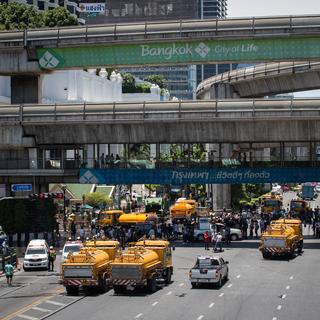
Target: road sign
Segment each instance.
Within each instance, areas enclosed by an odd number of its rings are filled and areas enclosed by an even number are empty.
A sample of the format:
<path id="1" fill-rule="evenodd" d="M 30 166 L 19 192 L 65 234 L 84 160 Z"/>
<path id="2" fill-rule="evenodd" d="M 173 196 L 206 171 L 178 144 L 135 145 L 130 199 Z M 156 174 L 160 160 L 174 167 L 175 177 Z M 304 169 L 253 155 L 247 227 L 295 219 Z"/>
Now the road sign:
<path id="1" fill-rule="evenodd" d="M 11 187 L 11 191 L 14 192 L 18 192 L 22 191 L 31 192 L 32 190 L 32 184 L 12 184 Z"/>

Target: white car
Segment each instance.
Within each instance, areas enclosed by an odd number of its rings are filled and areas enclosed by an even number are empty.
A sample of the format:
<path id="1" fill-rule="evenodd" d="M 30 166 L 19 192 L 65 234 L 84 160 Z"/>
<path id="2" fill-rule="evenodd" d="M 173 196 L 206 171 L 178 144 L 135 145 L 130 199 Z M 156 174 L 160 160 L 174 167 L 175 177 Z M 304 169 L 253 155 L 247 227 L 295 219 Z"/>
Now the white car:
<path id="1" fill-rule="evenodd" d="M 79 252 L 82 247 L 83 249 L 83 245 L 81 241 L 70 241 L 66 242 L 63 248 L 62 252 L 61 263 L 62 263 L 66 260 L 68 255 L 70 252 L 74 254 L 75 253 Z"/>
<path id="2" fill-rule="evenodd" d="M 317 184 L 315 187 L 315 191 L 318 193 L 320 193 L 320 184 Z"/>
<path id="3" fill-rule="evenodd" d="M 33 269 L 43 269 L 48 270 L 49 264 L 48 255 L 49 249 L 48 245 L 45 240 L 39 240 L 41 239 L 37 240 L 31 240 L 28 245 L 27 249 L 24 256 L 23 267 L 24 271 L 27 271 Z"/>
<path id="4" fill-rule="evenodd" d="M 216 223 L 215 225 L 215 229 L 213 228 L 211 224 L 209 224 L 207 228 L 195 229 L 194 230 L 194 239 L 196 239 L 198 241 L 203 241 L 205 232 L 208 231 L 209 234 L 212 235 L 213 231 L 220 232 L 222 233 L 223 239 L 225 239 L 225 235 L 224 237 L 225 231 L 225 225 L 221 223 Z M 230 228 L 230 239 L 233 241 L 241 240 L 242 238 L 242 233 L 240 229 L 234 228 Z"/>

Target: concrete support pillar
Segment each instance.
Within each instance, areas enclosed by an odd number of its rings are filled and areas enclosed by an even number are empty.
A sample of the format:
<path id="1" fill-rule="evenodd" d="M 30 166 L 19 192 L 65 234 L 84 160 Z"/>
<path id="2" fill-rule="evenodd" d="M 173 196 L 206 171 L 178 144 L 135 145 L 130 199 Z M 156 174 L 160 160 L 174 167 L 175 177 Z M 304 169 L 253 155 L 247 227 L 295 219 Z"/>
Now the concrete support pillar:
<path id="1" fill-rule="evenodd" d="M 38 169 L 38 155 L 37 148 L 30 148 L 28 149 L 29 157 L 29 168 L 32 169 Z"/>
<path id="2" fill-rule="evenodd" d="M 213 84 L 210 91 L 210 99 L 224 99 L 235 98 L 239 98 L 239 94 L 236 94 L 238 93 L 234 91 L 233 86 L 227 83 L 221 83 L 219 84 Z"/>
<path id="3" fill-rule="evenodd" d="M 224 208 L 228 209 L 231 208 L 231 185 L 227 184 L 220 184 L 218 185 L 212 185 L 213 193 L 213 205 L 214 209 L 220 209 Z M 232 154 L 233 146 L 232 144 L 220 144 L 219 147 L 219 158 L 220 162 L 222 158 L 230 158 L 231 154 Z"/>
<path id="4" fill-rule="evenodd" d="M 86 160 L 88 169 L 89 168 L 94 168 L 94 146 L 93 144 L 89 144 L 88 146 L 87 144 L 87 158 Z"/>
<path id="5" fill-rule="evenodd" d="M 13 75 L 15 76 L 11 76 L 11 104 L 36 103 L 42 103 L 42 84 L 41 86 L 42 78 L 40 75 L 27 75 L 19 76 Z"/>

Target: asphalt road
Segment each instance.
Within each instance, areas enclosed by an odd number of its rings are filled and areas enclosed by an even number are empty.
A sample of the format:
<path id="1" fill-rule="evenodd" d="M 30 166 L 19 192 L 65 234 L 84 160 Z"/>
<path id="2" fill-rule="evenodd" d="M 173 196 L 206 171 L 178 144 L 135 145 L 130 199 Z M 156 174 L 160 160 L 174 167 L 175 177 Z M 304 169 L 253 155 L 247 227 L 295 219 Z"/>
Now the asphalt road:
<path id="1" fill-rule="evenodd" d="M 22 271 L 15 276 L 16 287 L 6 288 L 4 283 L 6 279 L 0 279 L 0 320 L 19 319 L 39 320 L 45 317 L 51 320 L 109 319 L 114 320 L 165 320 L 169 319 L 198 320 L 214 319 L 239 320 L 257 319 L 262 320 L 293 320 L 297 319 L 310 320 L 319 319 L 320 283 L 319 267 L 320 263 L 320 241 L 307 236 L 304 253 L 292 260 L 263 260 L 258 248 L 258 241 L 252 240 L 234 243 L 221 254 L 225 260 L 229 260 L 230 278 L 220 289 L 207 288 L 192 289 L 188 280 L 188 272 L 194 263 L 196 255 L 208 253 L 201 247 L 178 247 L 174 252 L 174 275 L 172 284 L 161 289 L 153 294 L 146 294 L 142 292 L 135 292 L 125 295 L 115 295 L 113 289 L 102 295 L 68 297 L 63 293 L 58 293 L 64 289 L 57 283 L 58 279 L 57 275 L 46 272 L 26 273 Z"/>

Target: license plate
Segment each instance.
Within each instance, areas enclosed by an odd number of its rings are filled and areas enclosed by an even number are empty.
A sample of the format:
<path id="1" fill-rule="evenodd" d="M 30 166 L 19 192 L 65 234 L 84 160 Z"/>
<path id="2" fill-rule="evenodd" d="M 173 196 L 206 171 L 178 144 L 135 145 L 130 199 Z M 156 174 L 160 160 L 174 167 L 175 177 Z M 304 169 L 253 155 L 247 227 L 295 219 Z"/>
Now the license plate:
<path id="1" fill-rule="evenodd" d="M 207 274 L 208 270 L 206 269 L 200 269 L 200 273 L 203 274 Z"/>

